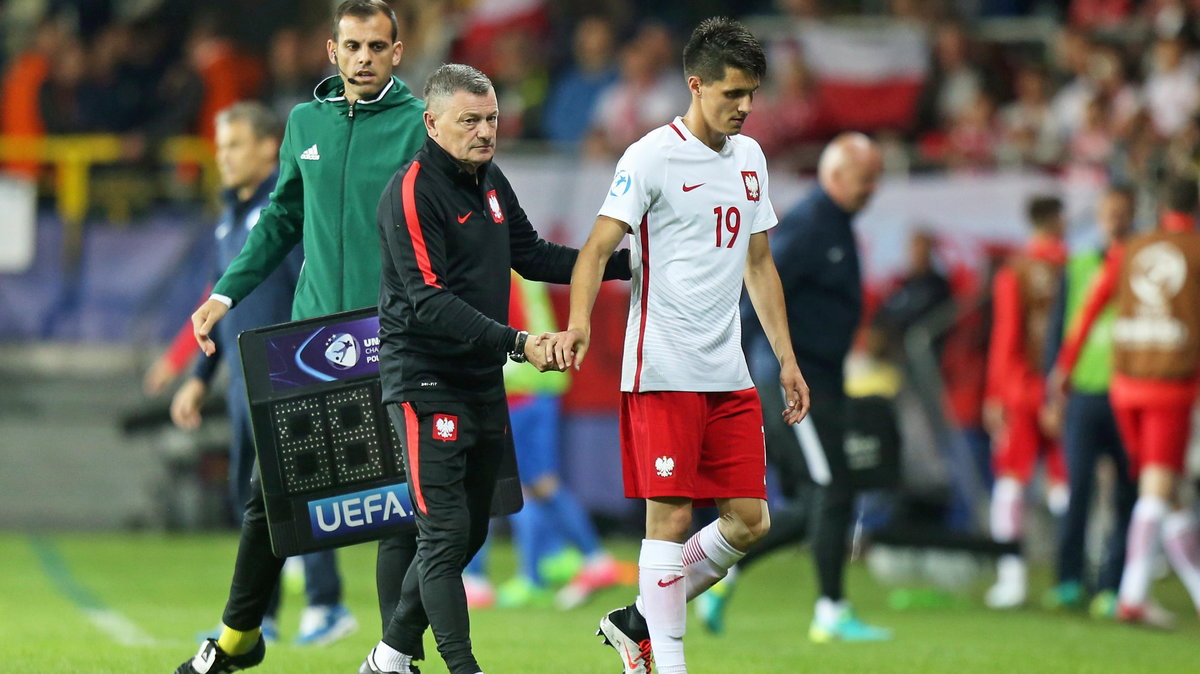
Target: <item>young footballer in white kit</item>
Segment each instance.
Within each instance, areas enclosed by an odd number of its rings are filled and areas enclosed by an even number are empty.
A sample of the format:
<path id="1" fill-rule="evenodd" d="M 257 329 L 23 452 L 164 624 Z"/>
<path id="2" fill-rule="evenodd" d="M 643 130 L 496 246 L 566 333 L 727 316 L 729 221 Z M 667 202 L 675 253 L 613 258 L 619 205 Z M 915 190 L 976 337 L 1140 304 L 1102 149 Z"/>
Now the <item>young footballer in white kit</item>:
<path id="1" fill-rule="evenodd" d="M 783 415 L 790 424 L 800 421 L 808 410 L 808 388 L 793 356 L 780 280 L 768 246 L 766 231 L 777 223 L 768 195 L 768 179 L 764 155 L 755 140 L 739 135 L 765 70 L 763 47 L 739 22 L 715 17 L 697 26 L 682 55 L 692 102 L 686 114 L 646 135 L 626 150 L 590 236 L 573 269 L 569 328 L 546 342 L 560 365 L 581 365 L 589 345 L 591 313 L 606 260 L 627 233 L 632 234 L 633 280 L 623 364 L 621 426 L 625 496 L 647 500 L 646 535 L 640 550 L 639 599 L 602 617 L 599 632 L 620 654 L 625 674 L 647 674 L 652 658 L 661 674 L 686 673 L 683 645 L 687 602 L 718 581 L 768 529 L 762 411 L 741 350 L 739 300 L 744 283 L 781 366 L 780 381 L 788 402 Z M 688 539 L 693 506 L 716 502 L 721 516 Z"/>

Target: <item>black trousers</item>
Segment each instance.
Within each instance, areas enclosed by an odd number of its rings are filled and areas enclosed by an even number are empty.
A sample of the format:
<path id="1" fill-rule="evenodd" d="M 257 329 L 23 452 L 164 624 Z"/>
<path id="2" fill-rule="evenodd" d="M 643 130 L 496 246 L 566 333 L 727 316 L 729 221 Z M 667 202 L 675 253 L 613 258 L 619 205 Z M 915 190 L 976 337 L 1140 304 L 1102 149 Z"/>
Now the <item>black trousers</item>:
<path id="1" fill-rule="evenodd" d="M 233 629 L 244 631 L 259 627 L 272 606 L 284 560 L 276 556 L 272 551 L 264 503 L 257 466 L 251 479 L 250 494 L 245 506 L 234 573 L 222 622 Z M 377 583 L 382 621 L 386 625 L 399 601 L 401 580 L 407 571 L 416 551 L 416 532 L 406 532 L 380 541 L 377 563 Z M 424 652 L 419 649 L 411 652 L 418 655 Z"/>
<path id="2" fill-rule="evenodd" d="M 821 596 L 837 601 L 842 599 L 848 534 L 853 504 L 853 492 L 844 443 L 846 416 L 846 398 L 840 387 L 822 387 L 811 381 L 811 405 L 809 415 L 795 428 L 782 420 L 784 405 L 783 395 L 777 380 L 758 382 L 763 408 L 768 462 L 776 471 L 789 502 L 783 507 L 771 506 L 771 527 L 767 535 L 752 548 L 738 565 L 744 569 L 775 550 L 788 545 L 803 542 L 811 532 L 812 546 Z"/>
<path id="3" fill-rule="evenodd" d="M 1115 521 L 1111 536 L 1104 549 L 1104 555 L 1095 584 L 1097 590 L 1118 590 L 1125 559 L 1126 537 L 1133 507 L 1137 498 L 1137 486 L 1130 476 L 1129 462 L 1123 447 L 1107 394 L 1086 394 L 1074 393 L 1068 398 L 1064 422 L 1063 445 L 1067 461 L 1070 493 L 1068 509 L 1060 531 L 1058 574 L 1059 582 L 1084 582 L 1085 537 L 1094 487 L 1097 462 L 1104 456 L 1112 457 L 1116 470 L 1113 498 L 1115 510 Z"/>
<path id="4" fill-rule="evenodd" d="M 461 572 L 486 540 L 494 491 L 506 445 L 510 442 L 507 404 L 503 398 L 485 403 L 441 402 L 414 402 L 388 405 L 388 412 L 404 446 L 404 458 L 418 531 L 415 563 L 410 566 L 403 580 L 400 600 L 384 636 L 385 643 L 403 653 L 418 654 L 425 626 L 432 628 L 439 651 L 451 674 L 474 674 L 481 670 L 471 650 L 468 613 Z"/>

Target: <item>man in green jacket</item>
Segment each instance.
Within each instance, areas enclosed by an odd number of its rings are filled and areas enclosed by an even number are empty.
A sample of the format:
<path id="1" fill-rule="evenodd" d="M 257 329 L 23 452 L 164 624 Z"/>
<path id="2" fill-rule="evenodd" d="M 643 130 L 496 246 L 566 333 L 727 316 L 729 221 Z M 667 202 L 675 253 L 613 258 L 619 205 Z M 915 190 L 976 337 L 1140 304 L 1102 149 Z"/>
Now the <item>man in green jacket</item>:
<path id="1" fill-rule="evenodd" d="M 375 210 L 386 183 L 424 142 L 423 105 L 392 72 L 402 58 L 395 13 L 381 0 L 346 0 L 334 11 L 333 38 L 327 42 L 328 57 L 339 73 L 316 86 L 315 101 L 297 106 L 290 115 L 281 147 L 278 183 L 244 247 L 215 286 L 212 295 L 192 316 L 196 339 L 209 356 L 216 349 L 210 335 L 214 325 L 273 271 L 298 242 L 306 253 L 291 311 L 295 320 L 377 305 L 380 279 L 380 257 Z M 235 671 L 260 664 L 266 651 L 259 626 L 284 562 L 272 553 L 261 491 L 256 484 L 245 511 L 237 559 L 220 637 L 206 640 L 195 657 L 181 664 L 175 674 L 213 674 Z M 389 620 L 399 597 L 400 584 L 415 551 L 415 533 L 381 540 L 376 574 L 383 621 Z"/>

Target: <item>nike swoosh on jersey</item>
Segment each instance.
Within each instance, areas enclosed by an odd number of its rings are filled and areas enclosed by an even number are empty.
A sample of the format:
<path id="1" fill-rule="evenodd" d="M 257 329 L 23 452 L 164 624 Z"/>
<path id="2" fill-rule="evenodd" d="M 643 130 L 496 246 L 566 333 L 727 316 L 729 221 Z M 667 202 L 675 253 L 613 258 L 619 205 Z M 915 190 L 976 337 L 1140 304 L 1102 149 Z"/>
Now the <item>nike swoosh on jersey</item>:
<path id="1" fill-rule="evenodd" d="M 664 588 L 672 585 L 683 579 L 683 576 L 677 576 L 666 582 L 661 579 L 660 578 L 657 582 L 659 586 Z"/>
<path id="2" fill-rule="evenodd" d="M 471 211 L 466 214 L 458 217 L 457 218 L 459 224 L 464 224 L 467 219 L 474 213 Z"/>
<path id="3" fill-rule="evenodd" d="M 689 192 L 698 188 L 704 185 L 706 183 L 701 183 L 694 185 L 689 186 L 685 182 L 682 186 L 683 192 Z"/>

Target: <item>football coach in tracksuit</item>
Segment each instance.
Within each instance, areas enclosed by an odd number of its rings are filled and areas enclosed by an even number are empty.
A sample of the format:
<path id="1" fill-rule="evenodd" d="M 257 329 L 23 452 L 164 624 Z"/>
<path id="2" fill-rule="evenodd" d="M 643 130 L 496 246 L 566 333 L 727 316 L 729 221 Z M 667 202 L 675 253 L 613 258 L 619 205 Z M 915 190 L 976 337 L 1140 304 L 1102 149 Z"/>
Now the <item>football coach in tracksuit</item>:
<path id="1" fill-rule="evenodd" d="M 380 373 L 385 404 L 402 441 L 404 462 L 418 531 L 417 556 L 404 579 L 400 602 L 383 638 L 361 665 L 361 674 L 411 673 L 426 625 L 432 628 L 439 650 L 451 674 L 476 674 L 482 671 L 472 653 L 462 571 L 486 538 L 492 499 L 501 458 L 510 437 L 502 369 L 508 357 L 544 371 L 553 368 L 539 339 L 509 326 L 510 269 L 530 280 L 568 284 L 579 251 L 539 239 L 500 168 L 493 163 L 499 109 L 493 85 L 483 73 L 467 65 L 447 64 L 434 71 L 425 87 L 424 124 L 429 137 L 410 163 L 394 175 L 379 204 L 378 221 L 383 250 L 380 301 Z M 610 260 L 604 278 L 630 278 L 628 250 Z"/>

